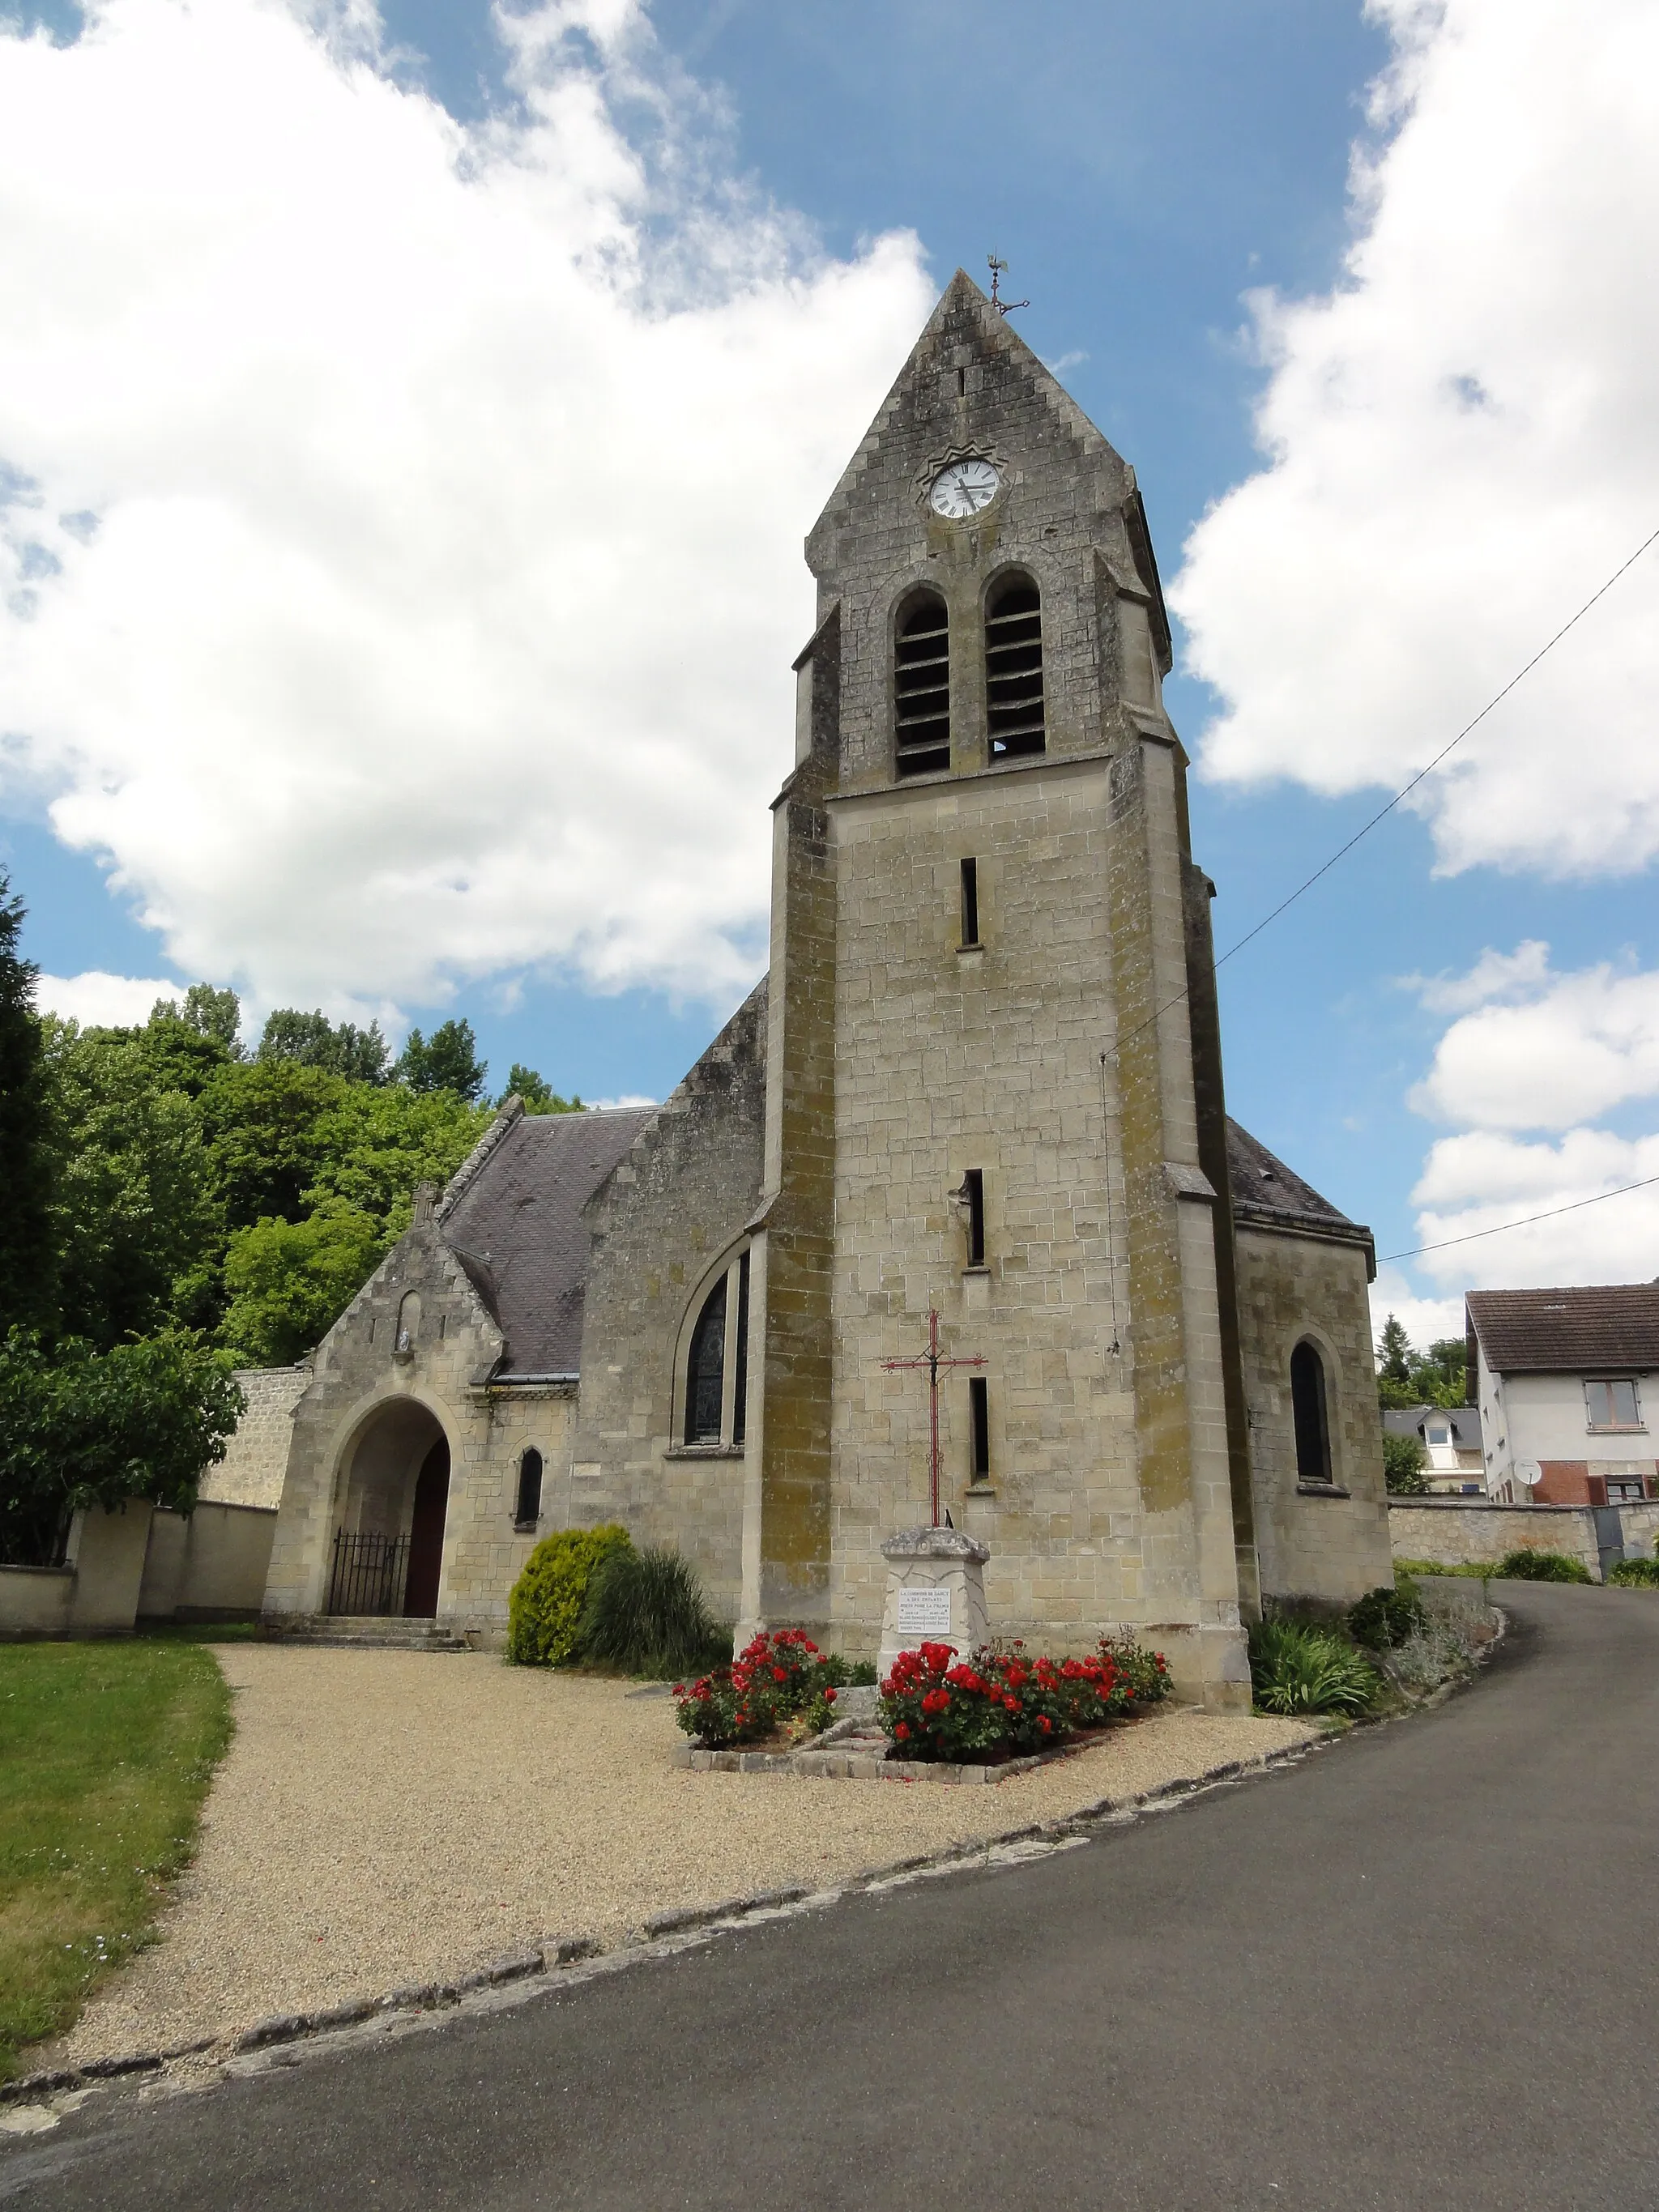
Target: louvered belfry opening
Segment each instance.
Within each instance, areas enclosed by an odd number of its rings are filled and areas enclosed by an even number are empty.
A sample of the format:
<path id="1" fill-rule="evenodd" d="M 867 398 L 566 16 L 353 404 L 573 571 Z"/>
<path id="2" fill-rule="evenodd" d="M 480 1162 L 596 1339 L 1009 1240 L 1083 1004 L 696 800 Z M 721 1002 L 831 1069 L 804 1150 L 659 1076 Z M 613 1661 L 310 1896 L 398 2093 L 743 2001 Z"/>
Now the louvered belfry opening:
<path id="1" fill-rule="evenodd" d="M 1014 574 L 1000 582 L 987 605 L 986 659 L 989 747 L 993 760 L 1043 752 L 1045 746 L 1041 604 L 1038 588 L 1028 575 Z"/>
<path id="2" fill-rule="evenodd" d="M 928 591 L 913 599 L 900 617 L 896 642 L 896 771 L 900 777 L 947 769 L 951 766 L 948 615 L 943 599 Z"/>

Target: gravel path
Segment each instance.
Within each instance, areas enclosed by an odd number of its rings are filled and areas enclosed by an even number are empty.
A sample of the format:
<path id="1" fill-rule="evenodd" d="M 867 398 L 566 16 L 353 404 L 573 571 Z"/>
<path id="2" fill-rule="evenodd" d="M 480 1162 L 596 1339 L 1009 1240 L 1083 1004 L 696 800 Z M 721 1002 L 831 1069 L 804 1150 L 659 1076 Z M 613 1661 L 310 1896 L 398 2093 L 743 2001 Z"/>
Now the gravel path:
<path id="1" fill-rule="evenodd" d="M 624 1684 L 509 1668 L 495 1657 L 234 1644 L 215 1649 L 235 1697 L 238 1733 L 208 1800 L 201 1855 L 179 1885 L 161 1940 L 109 1987 L 44 2063 L 64 2063 L 234 2031 L 274 2012 L 308 2009 L 461 1972 L 542 1936 L 582 1934 L 614 1942 L 659 1909 L 702 1904 L 786 1882 L 830 1883 L 866 1867 L 1150 1789 L 1313 1737 L 1304 1723 L 1173 1711 L 1128 1724 L 1086 1753 L 992 1788 L 688 1772 L 668 1763 L 679 1736 L 667 1698 L 630 1695 Z"/>

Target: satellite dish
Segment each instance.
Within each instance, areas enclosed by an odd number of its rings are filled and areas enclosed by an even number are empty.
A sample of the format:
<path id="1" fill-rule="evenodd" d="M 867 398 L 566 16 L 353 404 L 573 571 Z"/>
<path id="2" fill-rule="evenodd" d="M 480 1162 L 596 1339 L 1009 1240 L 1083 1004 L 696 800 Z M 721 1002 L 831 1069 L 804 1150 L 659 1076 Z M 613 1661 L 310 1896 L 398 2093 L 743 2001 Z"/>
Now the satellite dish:
<path id="1" fill-rule="evenodd" d="M 1541 1480 L 1541 1467 L 1534 1461 L 1524 1460 L 1515 1462 L 1514 1472 L 1517 1479 L 1528 1488 L 1535 1487 Z"/>

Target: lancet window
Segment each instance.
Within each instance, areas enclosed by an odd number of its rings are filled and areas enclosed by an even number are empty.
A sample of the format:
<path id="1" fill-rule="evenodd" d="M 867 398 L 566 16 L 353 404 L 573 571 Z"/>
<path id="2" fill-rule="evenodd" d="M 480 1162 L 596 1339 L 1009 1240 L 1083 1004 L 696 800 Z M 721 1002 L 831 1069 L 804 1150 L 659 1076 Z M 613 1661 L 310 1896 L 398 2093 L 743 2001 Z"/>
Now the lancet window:
<path id="1" fill-rule="evenodd" d="M 1043 752 L 1046 741 L 1040 590 L 1030 575 L 1016 572 L 998 581 L 987 605 L 985 651 L 989 750 L 993 760 Z"/>
<path id="2" fill-rule="evenodd" d="M 896 773 L 901 777 L 949 769 L 951 763 L 948 613 L 944 600 L 936 592 L 924 591 L 914 595 L 900 615 L 895 644 Z"/>

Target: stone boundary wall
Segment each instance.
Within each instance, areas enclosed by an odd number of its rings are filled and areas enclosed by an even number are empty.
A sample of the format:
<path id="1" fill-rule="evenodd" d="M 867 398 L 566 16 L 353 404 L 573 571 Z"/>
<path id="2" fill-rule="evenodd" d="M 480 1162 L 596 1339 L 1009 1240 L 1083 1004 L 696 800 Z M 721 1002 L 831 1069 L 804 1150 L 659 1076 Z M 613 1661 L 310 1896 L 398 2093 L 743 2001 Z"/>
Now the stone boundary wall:
<path id="1" fill-rule="evenodd" d="M 1526 1547 L 1563 1553 L 1581 1561 L 1597 1581 L 1601 1578 L 1596 1513 L 1618 1515 L 1626 1558 L 1653 1557 L 1659 1529 L 1659 1500 L 1597 1509 L 1583 1505 L 1507 1506 L 1480 1499 L 1447 1497 L 1390 1500 L 1389 1511 L 1393 1556 L 1452 1565 L 1494 1564 L 1512 1550 Z"/>
<path id="2" fill-rule="evenodd" d="M 307 1364 L 270 1370 L 237 1370 L 236 1378 L 245 1395 L 245 1412 L 228 1443 L 225 1459 L 206 1471 L 198 1493 L 204 1502 L 275 1510 L 280 1505 L 292 1434 L 292 1417 L 295 1407 L 313 1377 Z"/>

